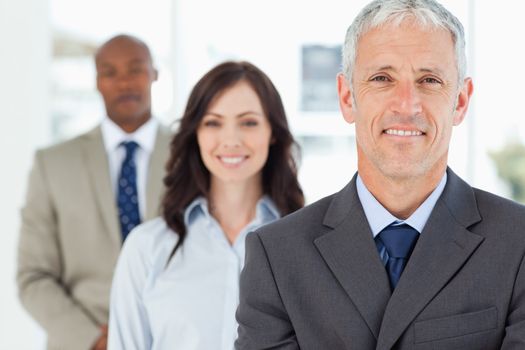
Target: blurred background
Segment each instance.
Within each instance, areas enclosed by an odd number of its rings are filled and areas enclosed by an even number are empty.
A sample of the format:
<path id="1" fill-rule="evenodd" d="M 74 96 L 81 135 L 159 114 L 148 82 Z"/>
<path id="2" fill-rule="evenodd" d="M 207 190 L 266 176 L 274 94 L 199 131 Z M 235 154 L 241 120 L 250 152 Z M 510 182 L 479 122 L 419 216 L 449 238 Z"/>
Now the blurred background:
<path id="1" fill-rule="evenodd" d="M 0 0 L 0 117 L 4 125 L 0 140 L 2 166 L 0 186 L 0 216 L 4 226 L 0 240 L 0 349 L 44 349 L 45 335 L 20 306 L 16 295 L 15 268 L 20 208 L 23 202 L 28 173 L 35 149 L 75 136 L 97 124 L 104 114 L 103 104 L 95 89 L 95 72 L 92 56 L 98 45 L 115 34 L 127 33 L 139 36 L 151 47 L 160 76 L 153 90 L 153 113 L 168 125 L 180 117 L 191 87 L 211 67 L 226 59 L 250 60 L 268 74 L 281 93 L 293 132 L 302 147 L 300 179 L 309 203 L 338 190 L 346 184 L 356 170 L 354 129 L 343 121 L 338 110 L 335 77 L 340 67 L 340 50 L 347 27 L 362 6 L 368 2 L 363 0 L 286 1 L 214 0 Z M 461 176 L 473 185 L 525 203 L 525 113 L 522 105 L 525 91 L 525 47 L 522 36 L 525 26 L 522 16 L 525 4 L 517 1 L 442 0 L 443 4 L 459 17 L 467 31 L 469 73 L 474 79 L 475 93 L 466 121 L 455 129 L 450 152 L 450 166 Z"/>

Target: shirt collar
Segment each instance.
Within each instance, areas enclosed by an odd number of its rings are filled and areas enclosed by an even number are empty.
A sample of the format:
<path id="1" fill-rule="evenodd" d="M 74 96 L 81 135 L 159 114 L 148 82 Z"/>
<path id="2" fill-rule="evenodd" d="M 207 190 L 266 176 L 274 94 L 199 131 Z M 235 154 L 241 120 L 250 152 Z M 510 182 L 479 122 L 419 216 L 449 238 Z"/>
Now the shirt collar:
<path id="1" fill-rule="evenodd" d="M 256 216 L 255 221 L 263 223 L 275 220 L 279 218 L 280 214 L 274 202 L 266 195 L 262 196 L 256 204 Z M 184 214 L 184 222 L 187 228 L 200 216 L 203 215 L 209 219 L 210 215 L 206 198 L 199 196 L 190 203 L 187 207 Z"/>
<path id="2" fill-rule="evenodd" d="M 264 195 L 259 200 L 256 206 L 256 217 L 261 218 L 261 222 L 267 222 L 279 219 L 281 215 L 275 204 L 268 195 Z"/>
<path id="3" fill-rule="evenodd" d="M 101 124 L 101 129 L 105 147 L 107 152 L 112 152 L 119 147 L 122 142 L 127 141 L 135 141 L 140 147 L 142 149 L 148 152 L 152 151 L 154 147 L 155 139 L 158 125 L 158 121 L 154 118 L 150 118 L 149 120 L 133 133 L 127 133 L 123 130 L 108 117 L 105 117 Z"/>
<path id="4" fill-rule="evenodd" d="M 394 216 L 383 207 L 369 191 L 358 174 L 356 181 L 356 185 L 358 196 L 364 211 L 374 237 L 387 226 L 393 223 L 406 223 L 421 233 L 436 203 L 444 189 L 447 179 L 446 171 L 437 187 L 434 190 L 409 218 L 402 220 Z"/>

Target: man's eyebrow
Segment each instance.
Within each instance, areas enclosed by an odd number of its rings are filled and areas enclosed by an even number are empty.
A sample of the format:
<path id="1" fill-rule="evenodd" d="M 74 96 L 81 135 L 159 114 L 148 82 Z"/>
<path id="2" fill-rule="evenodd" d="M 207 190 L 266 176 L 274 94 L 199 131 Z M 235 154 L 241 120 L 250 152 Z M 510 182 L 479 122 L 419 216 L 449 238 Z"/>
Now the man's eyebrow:
<path id="1" fill-rule="evenodd" d="M 147 62 L 147 60 L 143 58 L 135 58 L 131 60 L 127 63 L 132 64 L 142 64 Z"/>
<path id="2" fill-rule="evenodd" d="M 380 70 L 389 70 L 396 71 L 396 70 L 393 66 L 389 65 L 385 65 L 387 66 L 381 66 L 377 69 Z"/>
<path id="3" fill-rule="evenodd" d="M 428 73 L 433 73 L 441 76 L 446 74 L 444 72 L 444 71 L 436 67 L 432 67 L 430 68 L 421 68 L 418 70 L 419 72 Z"/>
<path id="4" fill-rule="evenodd" d="M 396 69 L 391 65 L 386 65 L 382 66 L 374 66 L 367 69 L 367 72 L 387 71 L 396 71 Z"/>
<path id="5" fill-rule="evenodd" d="M 113 68 L 114 66 L 113 64 L 106 62 L 100 62 L 96 64 L 96 68 L 106 69 Z"/>
<path id="6" fill-rule="evenodd" d="M 367 73 L 372 73 L 380 71 L 390 71 L 397 72 L 397 69 L 391 65 L 384 65 L 386 66 L 372 67 L 366 70 Z M 432 73 L 440 75 L 444 75 L 444 71 L 436 67 L 423 67 L 416 70 L 419 72 L 426 73 Z"/>

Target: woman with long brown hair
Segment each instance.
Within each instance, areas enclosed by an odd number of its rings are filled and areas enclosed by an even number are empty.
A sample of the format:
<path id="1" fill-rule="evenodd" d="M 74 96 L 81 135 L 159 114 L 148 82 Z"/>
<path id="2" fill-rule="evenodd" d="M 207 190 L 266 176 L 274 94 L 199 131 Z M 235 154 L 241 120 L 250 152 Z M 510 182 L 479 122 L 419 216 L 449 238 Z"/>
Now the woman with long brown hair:
<path id="1" fill-rule="evenodd" d="M 293 155 L 295 143 L 289 130 L 283 105 L 278 92 L 268 77 L 254 65 L 246 62 L 226 62 L 217 66 L 203 76 L 192 90 L 178 130 L 171 143 L 171 156 L 167 164 L 167 174 L 164 180 L 166 190 L 162 205 L 162 217 L 143 224 L 134 230 L 125 243 L 116 268 L 111 295 L 109 337 L 109 349 L 180 349 L 184 350 L 233 349 L 237 326 L 235 316 L 238 299 L 238 285 L 239 275 L 244 263 L 244 241 L 247 234 L 261 226 L 302 207 L 304 203 L 303 193 L 297 180 L 297 171 Z"/>

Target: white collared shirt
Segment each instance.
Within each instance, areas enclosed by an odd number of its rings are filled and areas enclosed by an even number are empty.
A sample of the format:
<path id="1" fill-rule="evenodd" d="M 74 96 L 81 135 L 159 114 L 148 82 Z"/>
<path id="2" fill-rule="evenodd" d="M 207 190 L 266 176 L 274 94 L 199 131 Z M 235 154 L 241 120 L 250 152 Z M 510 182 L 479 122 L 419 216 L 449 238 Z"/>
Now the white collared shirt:
<path id="1" fill-rule="evenodd" d="M 166 224 L 162 218 L 154 219 L 135 228 L 125 242 L 115 270 L 111 293 L 108 350 L 232 350 L 237 334 L 237 325 L 235 313 L 239 300 L 239 277 L 244 264 L 246 235 L 260 226 L 279 218 L 279 213 L 269 197 L 265 196 L 257 202 L 255 218 L 240 233 L 231 246 L 217 221 L 209 214 L 207 202 L 204 198 L 197 198 L 185 210 L 184 221 L 188 231 L 185 241 L 167 265 L 168 258 L 179 237 Z"/>
<path id="2" fill-rule="evenodd" d="M 158 127 L 158 123 L 154 118 L 150 118 L 149 120 L 133 133 L 127 133 L 124 131 L 110 119 L 107 117 L 102 120 L 101 127 L 102 135 L 106 152 L 108 157 L 111 183 L 116 198 L 118 187 L 118 178 L 121 166 L 126 154 L 125 148 L 120 144 L 125 141 L 135 141 L 139 146 L 135 152 L 135 162 L 137 170 L 137 190 L 140 214 L 142 219 L 144 217 L 146 208 L 146 193 L 147 173 L 150 157 L 154 147 Z"/>

